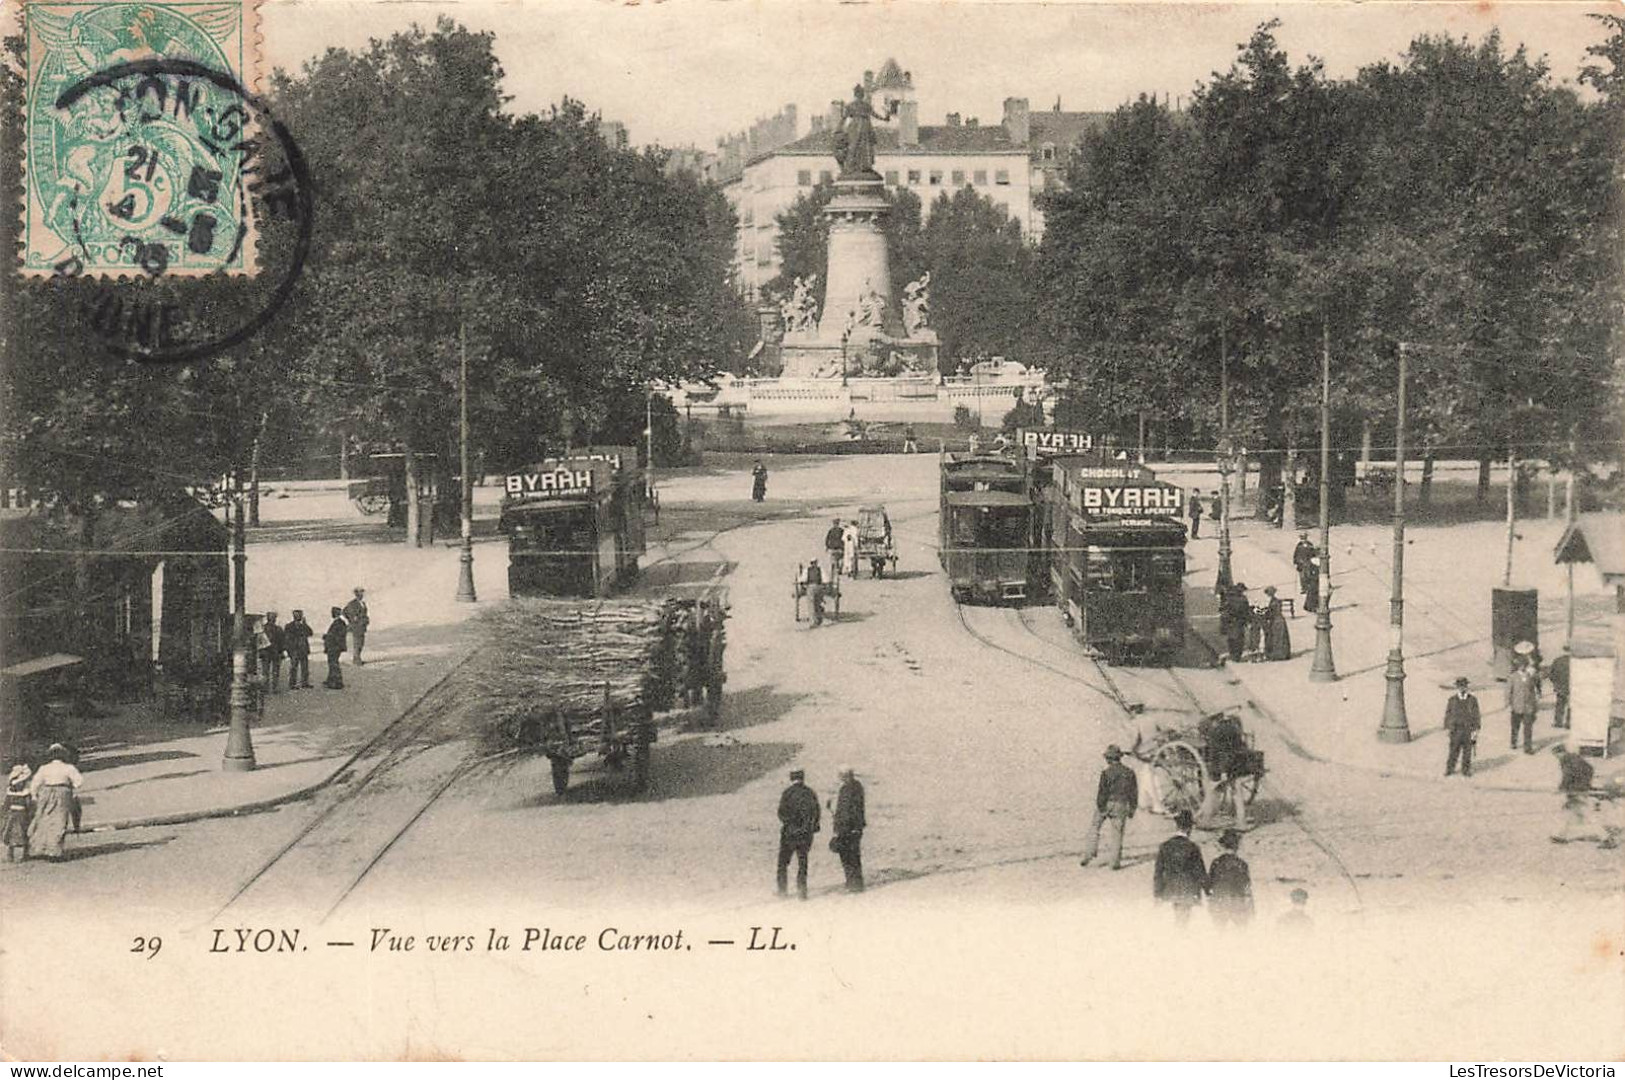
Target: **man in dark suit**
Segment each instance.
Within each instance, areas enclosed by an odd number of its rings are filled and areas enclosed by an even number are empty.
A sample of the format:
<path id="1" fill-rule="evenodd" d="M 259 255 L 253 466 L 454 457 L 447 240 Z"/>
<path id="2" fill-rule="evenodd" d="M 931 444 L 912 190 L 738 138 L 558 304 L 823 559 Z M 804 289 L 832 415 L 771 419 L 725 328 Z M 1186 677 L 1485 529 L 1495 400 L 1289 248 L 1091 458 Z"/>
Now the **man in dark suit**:
<path id="1" fill-rule="evenodd" d="M 1191 909 L 1201 903 L 1202 896 L 1209 888 L 1207 868 L 1200 849 L 1189 836 L 1195 821 L 1190 810 L 1179 810 L 1174 819 L 1179 833 L 1163 842 L 1159 849 L 1154 870 L 1154 898 L 1160 902 L 1166 901 L 1173 904 L 1176 924 L 1182 926 L 1188 922 Z"/>
<path id="2" fill-rule="evenodd" d="M 1300 584 L 1299 593 L 1307 597 L 1310 592 L 1312 580 L 1318 579 L 1318 574 L 1314 574 L 1314 562 L 1317 553 L 1315 545 L 1311 542 L 1307 531 L 1300 531 L 1298 540 L 1293 552 L 1293 564 L 1298 575 Z"/>
<path id="3" fill-rule="evenodd" d="M 346 643 L 349 627 L 343 617 L 341 608 L 334 606 L 330 608 L 332 622 L 323 636 L 323 647 L 327 660 L 328 668 L 324 686 L 330 689 L 343 689 L 344 685 L 340 662 L 340 657 L 346 650 Z"/>
<path id="4" fill-rule="evenodd" d="M 861 857 L 862 834 L 866 826 L 864 786 L 856 779 L 854 769 L 844 766 L 840 773 L 842 781 L 833 809 L 833 835 L 831 846 L 840 858 L 846 880 L 846 887 L 849 892 L 863 892 L 864 886 Z"/>
<path id="5" fill-rule="evenodd" d="M 780 896 L 787 893 L 788 866 L 793 853 L 798 860 L 797 887 L 801 899 L 807 899 L 808 858 L 813 837 L 821 829 L 821 810 L 816 796 L 804 782 L 804 770 L 797 769 L 789 772 L 790 784 L 781 795 L 778 812 L 781 823 L 781 839 L 777 862 L 777 886 Z"/>
<path id="6" fill-rule="evenodd" d="M 305 620 L 303 611 L 295 608 L 292 612 L 292 620 L 282 628 L 285 651 L 289 661 L 288 689 L 311 688 L 309 673 L 310 639 L 313 635 L 313 629 Z"/>
<path id="7" fill-rule="evenodd" d="M 1101 772 L 1097 790 L 1096 807 L 1080 866 L 1087 866 L 1098 853 L 1102 826 L 1109 826 L 1108 844 L 1112 870 L 1121 869 L 1121 856 L 1127 822 L 1135 813 L 1138 803 L 1138 784 L 1134 772 L 1122 763 L 1123 752 L 1116 744 L 1108 746 L 1104 754 L 1107 765 Z"/>
<path id="8" fill-rule="evenodd" d="M 825 533 L 824 546 L 830 560 L 831 572 L 831 580 L 838 580 L 840 576 L 841 566 L 844 556 L 844 531 L 840 518 L 835 518 L 830 529 Z"/>
<path id="9" fill-rule="evenodd" d="M 1480 707 L 1476 697 L 1469 692 L 1469 679 L 1463 675 L 1455 680 L 1456 691 L 1447 702 L 1444 724 L 1449 736 L 1449 748 L 1446 775 L 1453 775 L 1459 758 L 1463 775 L 1470 777 L 1472 773 L 1472 759 L 1478 731 L 1481 725 Z"/>

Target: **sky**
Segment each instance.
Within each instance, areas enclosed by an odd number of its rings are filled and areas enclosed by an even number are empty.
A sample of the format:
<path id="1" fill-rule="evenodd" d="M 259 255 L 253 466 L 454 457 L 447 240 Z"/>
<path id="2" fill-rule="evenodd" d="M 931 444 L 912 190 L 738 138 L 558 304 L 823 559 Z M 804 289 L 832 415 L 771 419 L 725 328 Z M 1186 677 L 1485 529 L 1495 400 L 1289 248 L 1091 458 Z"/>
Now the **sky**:
<path id="1" fill-rule="evenodd" d="M 677 0 L 629 4 L 592 0 L 264 0 L 261 25 L 267 65 L 292 70 L 330 46 L 353 48 L 445 13 L 472 29 L 492 30 L 514 112 L 542 111 L 568 94 L 628 128 L 632 143 L 715 147 L 716 140 L 789 103 L 798 105 L 800 132 L 868 70 L 892 57 L 913 74 L 923 124 L 940 123 L 949 111 L 997 124 L 1006 97 L 1028 97 L 1034 110 L 1060 103 L 1067 110 L 1108 110 L 1143 93 L 1187 97 L 1194 86 L 1230 66 L 1238 47 L 1263 20 L 1280 18 L 1279 40 L 1295 64 L 1317 55 L 1333 77 L 1350 76 L 1367 62 L 1397 58 L 1420 33 L 1477 38 L 1498 27 L 1505 41 L 1547 58 L 1556 79 L 1573 82 L 1586 58 L 1584 48 L 1605 38 L 1606 30 L 1585 14 L 1623 9 L 1589 0 L 1399 2 L 1312 0 L 1284 3 L 1053 3 L 921 0 L 839 3 L 832 0 Z"/>

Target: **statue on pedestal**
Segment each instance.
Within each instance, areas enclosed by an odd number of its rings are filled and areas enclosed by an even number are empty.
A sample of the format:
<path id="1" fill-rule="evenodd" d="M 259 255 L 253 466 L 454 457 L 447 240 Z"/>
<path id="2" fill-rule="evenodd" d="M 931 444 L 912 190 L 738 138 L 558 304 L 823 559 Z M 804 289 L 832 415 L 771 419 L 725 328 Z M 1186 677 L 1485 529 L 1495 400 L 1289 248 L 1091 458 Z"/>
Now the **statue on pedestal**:
<path id="1" fill-rule="evenodd" d="M 904 297 L 902 301 L 902 314 L 906 337 L 911 338 L 918 336 L 918 331 L 928 328 L 930 308 L 929 287 L 931 274 L 928 270 L 919 280 L 908 283 L 904 288 Z"/>
<path id="2" fill-rule="evenodd" d="M 881 327 L 884 321 L 885 309 L 885 298 L 874 288 L 870 279 L 865 279 L 863 292 L 859 295 L 856 325 L 861 326 Z"/>
<path id="3" fill-rule="evenodd" d="M 853 92 L 853 99 L 843 108 L 844 123 L 835 136 L 835 154 L 841 165 L 841 178 L 868 177 L 874 175 L 875 141 L 872 120 L 888 121 L 895 114 L 896 102 L 884 113 L 875 112 L 863 85 L 856 85 Z"/>

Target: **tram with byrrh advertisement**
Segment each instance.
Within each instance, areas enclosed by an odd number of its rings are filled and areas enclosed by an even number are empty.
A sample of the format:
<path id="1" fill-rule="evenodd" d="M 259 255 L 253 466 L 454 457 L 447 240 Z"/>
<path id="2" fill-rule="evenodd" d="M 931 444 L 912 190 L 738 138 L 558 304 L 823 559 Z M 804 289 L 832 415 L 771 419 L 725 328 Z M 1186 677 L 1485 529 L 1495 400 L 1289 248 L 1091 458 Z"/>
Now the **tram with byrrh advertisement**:
<path id="1" fill-rule="evenodd" d="M 1051 590 L 1056 603 L 1081 643 L 1111 660 L 1164 662 L 1183 646 L 1185 631 L 1183 582 L 1185 567 L 1184 488 L 1159 480 L 1144 466 L 1095 454 L 1056 456 L 1049 461 L 1046 515 Z"/>
<path id="2" fill-rule="evenodd" d="M 632 447 L 592 448 L 546 459 L 525 470 L 506 475 L 499 527 L 509 540 L 509 591 L 511 596 L 605 596 L 637 577 L 645 545 L 642 511 L 644 501 L 643 476 Z"/>
<path id="3" fill-rule="evenodd" d="M 940 460 L 939 560 L 950 580 L 950 589 L 955 601 L 978 600 L 989 601 L 1022 600 L 1034 594 L 1034 586 L 1044 568 L 1034 539 L 1035 509 L 1029 463 L 1023 456 L 999 454 L 965 455 L 943 453 Z"/>

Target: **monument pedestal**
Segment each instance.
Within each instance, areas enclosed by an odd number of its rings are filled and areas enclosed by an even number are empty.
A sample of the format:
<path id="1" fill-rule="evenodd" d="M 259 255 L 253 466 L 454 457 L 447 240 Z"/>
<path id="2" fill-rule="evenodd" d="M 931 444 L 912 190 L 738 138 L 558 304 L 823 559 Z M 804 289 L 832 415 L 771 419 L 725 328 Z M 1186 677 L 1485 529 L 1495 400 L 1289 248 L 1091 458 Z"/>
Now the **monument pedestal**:
<path id="1" fill-rule="evenodd" d="M 895 334 L 901 333 L 901 323 L 892 301 L 889 258 L 883 224 L 891 210 L 881 177 L 873 173 L 836 180 L 836 194 L 823 211 L 829 222 L 828 256 L 824 305 L 818 336 L 825 340 L 838 340 L 848 327 L 858 322 L 875 330 L 890 330 Z M 866 309 L 877 302 L 881 309 L 876 319 Z"/>

